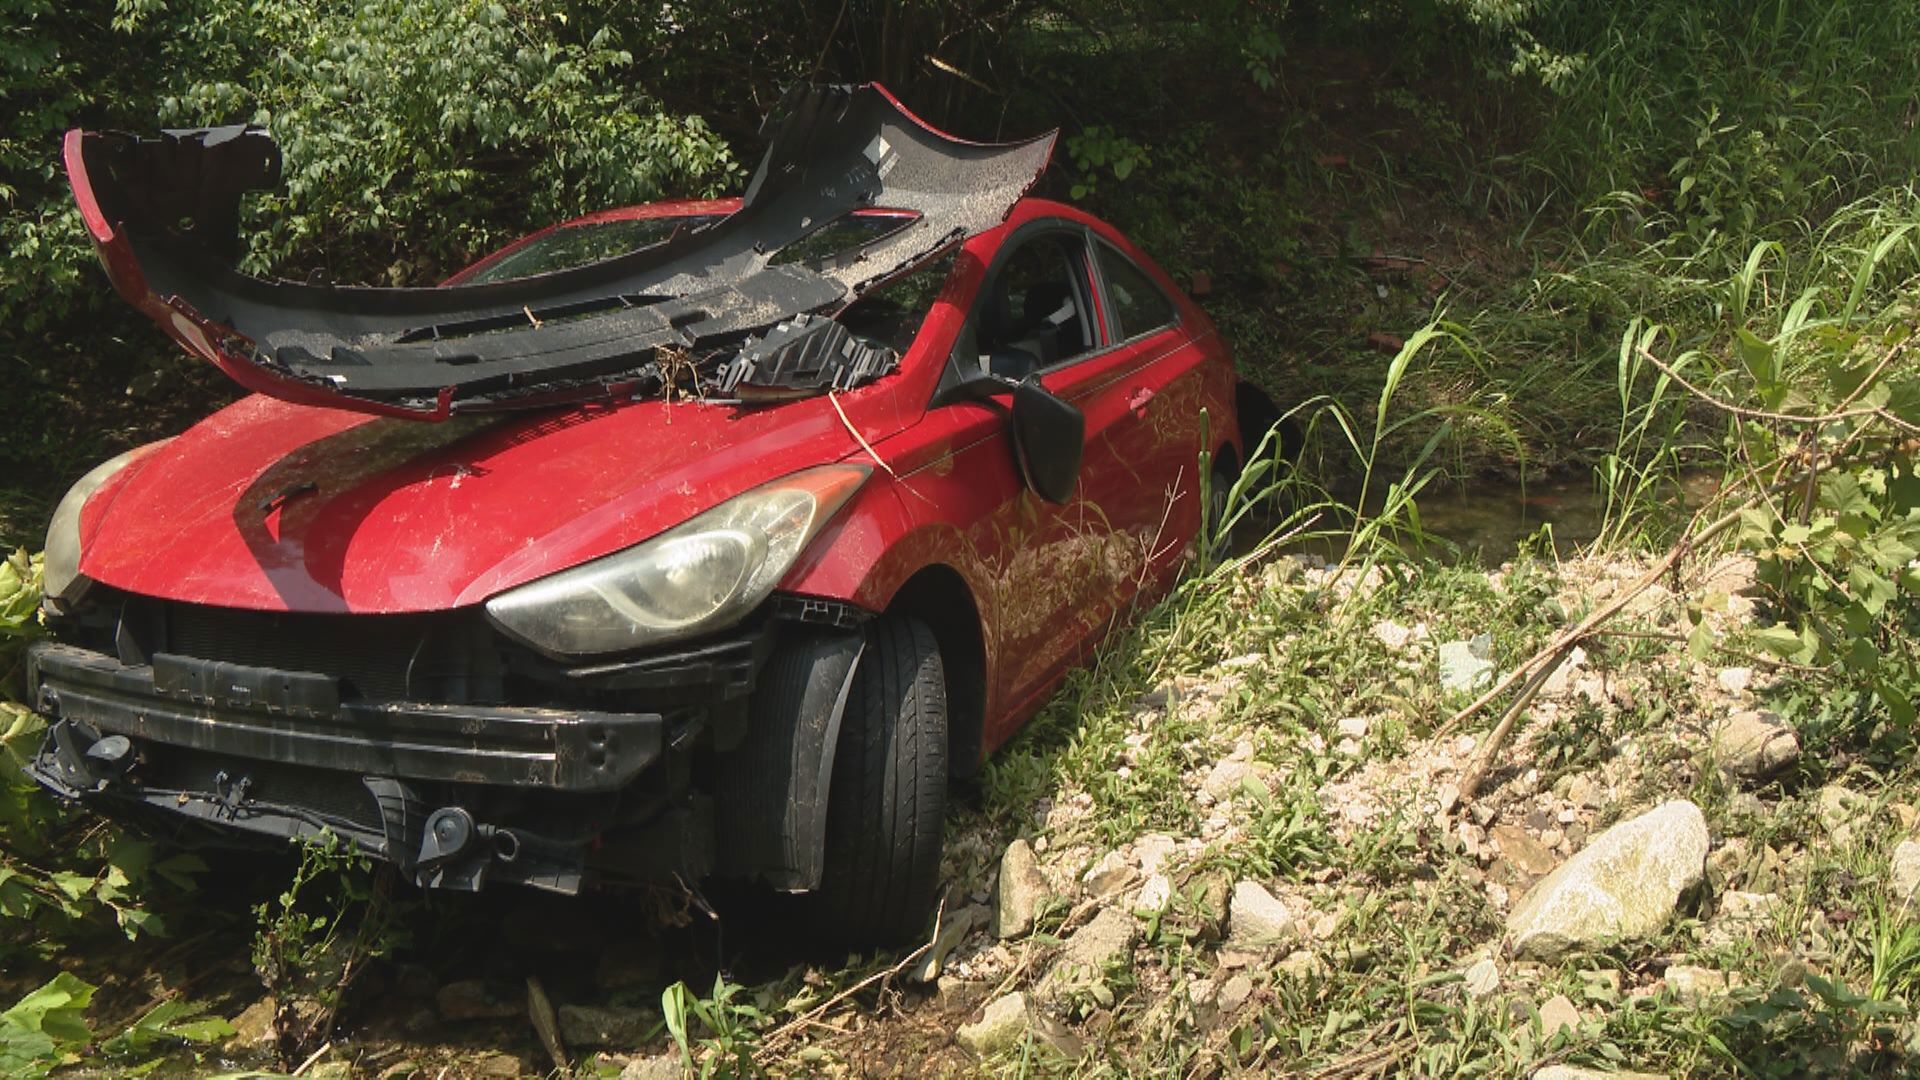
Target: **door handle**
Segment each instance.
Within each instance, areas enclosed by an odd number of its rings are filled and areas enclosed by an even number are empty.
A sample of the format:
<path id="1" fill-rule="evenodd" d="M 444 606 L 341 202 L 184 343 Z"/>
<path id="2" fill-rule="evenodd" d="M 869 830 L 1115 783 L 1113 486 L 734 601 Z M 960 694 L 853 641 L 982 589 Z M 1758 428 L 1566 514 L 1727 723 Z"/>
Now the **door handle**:
<path id="1" fill-rule="evenodd" d="M 1155 391 L 1151 388 L 1143 386 L 1134 389 L 1130 395 L 1127 402 L 1129 409 L 1138 415 L 1144 415 L 1145 408 L 1155 395 Z"/>

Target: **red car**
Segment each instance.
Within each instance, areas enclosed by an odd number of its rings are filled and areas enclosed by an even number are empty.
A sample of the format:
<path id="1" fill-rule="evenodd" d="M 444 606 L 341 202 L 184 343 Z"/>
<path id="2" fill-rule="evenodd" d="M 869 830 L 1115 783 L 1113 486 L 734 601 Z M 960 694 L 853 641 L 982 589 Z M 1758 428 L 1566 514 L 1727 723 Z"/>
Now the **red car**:
<path id="1" fill-rule="evenodd" d="M 62 798 L 230 839 L 303 837 L 328 829 L 428 886 L 465 889 L 506 881 L 571 892 L 593 883 L 730 877 L 812 894 L 823 929 L 857 941 L 898 941 L 923 929 L 936 893 L 947 785 L 1010 737 L 1119 618 L 1169 586 L 1200 527 L 1203 451 L 1224 471 L 1241 455 L 1234 370 L 1210 320 L 1127 238 L 1081 211 L 1024 195 L 1046 165 L 1053 136 L 1008 146 L 963 143 L 922 124 L 879 87 L 803 89 L 790 96 L 744 200 L 658 204 L 597 214 L 525 238 L 434 289 L 381 289 L 264 281 L 233 271 L 240 193 L 277 179 L 278 151 L 258 128 L 199 129 L 151 140 L 73 131 L 66 144 L 72 186 L 115 287 L 182 344 L 256 391 L 173 439 L 127 453 L 84 477 L 57 509 L 47 543 L 47 613 L 55 634 L 29 654 L 33 700 L 50 725 L 34 774 Z"/>

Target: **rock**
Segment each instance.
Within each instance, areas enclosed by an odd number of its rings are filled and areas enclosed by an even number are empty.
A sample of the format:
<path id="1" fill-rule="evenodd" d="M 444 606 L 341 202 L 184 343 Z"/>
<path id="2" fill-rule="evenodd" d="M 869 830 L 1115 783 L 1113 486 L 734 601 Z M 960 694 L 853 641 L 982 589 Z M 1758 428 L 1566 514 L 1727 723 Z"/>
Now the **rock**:
<path id="1" fill-rule="evenodd" d="M 1482 634 L 1469 641 L 1463 640 L 1444 643 L 1438 647 L 1438 660 L 1441 685 L 1446 692 L 1474 692 L 1491 683 L 1494 667 L 1491 657 L 1491 635 Z"/>
<path id="2" fill-rule="evenodd" d="M 1202 790 L 1217 802 L 1226 802 L 1249 793 L 1249 789 L 1262 790 L 1266 788 L 1266 778 L 1272 767 L 1263 762 L 1227 759 L 1215 764 L 1202 782 Z"/>
<path id="3" fill-rule="evenodd" d="M 1616 969 L 1589 969 L 1578 972 L 1577 975 L 1587 995 L 1608 998 L 1616 998 L 1623 992 L 1624 982 L 1622 973 Z"/>
<path id="4" fill-rule="evenodd" d="M 1025 992 L 1013 992 L 998 999 L 986 1006 L 981 1021 L 960 1026 L 955 1033 L 955 1039 L 961 1046 L 977 1056 L 983 1057 L 1020 1047 L 1030 1039 L 1035 1046 L 1048 1048 L 1068 1058 L 1077 1058 L 1082 1050 L 1079 1040 L 1063 1027 L 1041 1016 Z"/>
<path id="5" fill-rule="evenodd" d="M 1242 880 L 1234 886 L 1229 908 L 1228 941 L 1239 946 L 1261 946 L 1291 941 L 1296 935 L 1296 928 L 1290 912 L 1259 883 L 1249 880 Z"/>
<path id="6" fill-rule="evenodd" d="M 1400 652 L 1415 640 L 1416 634 L 1414 630 L 1391 620 L 1380 620 L 1373 625 L 1372 633 L 1379 642 L 1392 652 Z"/>
<path id="7" fill-rule="evenodd" d="M 1576 1065 L 1549 1065 L 1534 1071 L 1534 1080 L 1668 1080 L 1666 1072 L 1610 1072 L 1604 1068 L 1581 1068 Z"/>
<path id="8" fill-rule="evenodd" d="M 520 1058 L 510 1054 L 496 1053 L 487 1055 L 473 1062 L 471 1075 L 484 1078 L 519 1078 L 523 1073 L 523 1064 Z"/>
<path id="9" fill-rule="evenodd" d="M 642 1045 L 662 1019 L 656 1010 L 644 1008 L 578 1005 L 560 1005 L 557 1011 L 561 1036 L 569 1049 L 590 1048 L 615 1048 L 630 1049 Z"/>
<path id="10" fill-rule="evenodd" d="M 1169 836 L 1158 834 L 1149 834 L 1139 837 L 1133 844 L 1134 858 L 1142 874 L 1149 876 L 1161 872 L 1166 861 L 1178 849 L 1178 842 Z"/>
<path id="11" fill-rule="evenodd" d="M 441 1020 L 449 1022 L 519 1018 L 525 1013 L 525 1001 L 522 993 L 494 986 L 477 978 L 445 983 L 434 996 Z"/>
<path id="12" fill-rule="evenodd" d="M 1871 814 L 1872 804 L 1867 797 L 1839 784 L 1829 784 L 1818 791 L 1816 804 L 1817 814 L 1822 824 L 1828 831 L 1831 842 L 1840 847 L 1849 847 L 1853 843 L 1855 823 L 1862 822 Z"/>
<path id="13" fill-rule="evenodd" d="M 1773 917 L 1781 902 L 1778 894 L 1727 890 L 1718 895 L 1718 912 L 1720 917 L 1732 922 L 1749 923 L 1763 922 Z"/>
<path id="14" fill-rule="evenodd" d="M 985 908 L 977 905 L 970 905 L 944 917 L 931 948 L 908 973 L 908 980 L 922 984 L 933 982 L 942 974 L 947 957 L 964 941 L 977 925 L 983 925 L 992 918 Z"/>
<path id="15" fill-rule="evenodd" d="M 1749 689 L 1752 683 L 1753 671 L 1750 667 L 1732 667 L 1721 670 L 1718 674 L 1716 680 L 1720 688 L 1733 695 L 1744 695 Z"/>
<path id="16" fill-rule="evenodd" d="M 1464 971 L 1464 988 L 1469 997 L 1480 999 L 1486 998 L 1498 990 L 1500 983 L 1500 974 L 1497 964 L 1489 957 L 1481 957 Z"/>
<path id="17" fill-rule="evenodd" d="M 1589 809 L 1597 809 L 1603 805 L 1606 800 L 1605 789 L 1586 775 L 1577 775 L 1569 779 L 1565 793 L 1566 800 L 1575 807 Z"/>
<path id="18" fill-rule="evenodd" d="M 1564 994 L 1557 994 L 1539 1008 L 1539 1018 L 1543 1037 L 1550 1040 L 1562 1031 L 1572 1034 L 1577 1031 L 1582 1019 L 1578 1010 Z"/>
<path id="19" fill-rule="evenodd" d="M 1764 779 L 1798 760 L 1800 749 L 1797 734 L 1772 712 L 1757 710 L 1741 710 L 1727 714 L 1712 730 L 1710 752 L 1713 763 L 1724 772 L 1747 779 Z"/>
<path id="20" fill-rule="evenodd" d="M 1668 966 L 1662 978 L 1669 992 L 1677 999 L 1684 1002 L 1697 1002 L 1713 996 L 1724 995 L 1734 984 L 1732 978 L 1728 973 L 1700 966 L 1677 964 Z"/>
<path id="21" fill-rule="evenodd" d="M 1492 837 L 1504 858 L 1514 866 L 1529 876 L 1538 877 L 1551 872 L 1558 861 L 1549 849 L 1520 827 L 1511 825 L 1498 825 L 1493 828 Z"/>
<path id="22" fill-rule="evenodd" d="M 1365 738 L 1368 733 L 1370 725 L 1368 719 L 1363 716 L 1347 716 L 1339 719 L 1336 725 L 1337 731 L 1341 736 L 1357 740 Z"/>
<path id="23" fill-rule="evenodd" d="M 996 892 L 993 930 L 996 937 L 1003 940 L 1032 933 L 1038 912 L 1051 896 L 1050 885 L 1040 868 L 1032 847 L 1026 839 L 1016 839 L 1007 848 L 1002 857 Z"/>
<path id="24" fill-rule="evenodd" d="M 337 1060 L 330 1060 L 312 1066 L 301 1075 L 312 1080 L 352 1080 L 354 1073 L 352 1062 Z"/>
<path id="25" fill-rule="evenodd" d="M 1096 897 L 1110 897 L 1117 894 L 1132 883 L 1136 876 L 1133 866 L 1119 851 L 1109 851 L 1100 861 L 1086 871 L 1081 880 L 1090 895 Z"/>
<path id="26" fill-rule="evenodd" d="M 1566 657 L 1542 685 L 1538 695 L 1542 698 L 1549 700 L 1566 697 L 1570 694 L 1577 679 L 1586 671 L 1587 653 L 1583 648 L 1576 646 Z"/>
<path id="27" fill-rule="evenodd" d="M 1218 1004 L 1222 1014 L 1230 1014 L 1238 1010 L 1252 995 L 1254 987 L 1250 978 L 1244 974 L 1237 974 L 1227 980 L 1220 989 L 1218 997 Z"/>
<path id="28" fill-rule="evenodd" d="M 1890 859 L 1889 879 L 1895 898 L 1903 902 L 1910 901 L 1920 889 L 1920 842 L 1906 838 L 1896 845 Z"/>
<path id="29" fill-rule="evenodd" d="M 1306 950 L 1295 950 L 1277 964 L 1276 969 L 1292 979 L 1304 981 L 1318 979 L 1326 975 L 1328 970 L 1325 962 L 1316 953 Z"/>
<path id="30" fill-rule="evenodd" d="M 681 1080 L 689 1074 L 676 1054 L 661 1054 L 636 1058 L 628 1063 L 619 1074 L 618 1080 Z"/>
<path id="31" fill-rule="evenodd" d="M 1133 906 L 1135 912 L 1149 915 L 1158 913 L 1166 909 L 1172 898 L 1172 885 L 1170 880 L 1165 874 L 1154 874 L 1145 881 L 1136 895 Z"/>
<path id="32" fill-rule="evenodd" d="M 1513 910 L 1506 924 L 1515 955 L 1531 959 L 1551 959 L 1575 949 L 1592 948 L 1617 940 L 1642 938 L 1659 930 L 1671 919 L 1683 895 L 1701 883 L 1709 841 L 1705 817 L 1693 803 L 1677 799 L 1612 827 L 1538 883 Z"/>
<path id="33" fill-rule="evenodd" d="M 275 1007 L 274 999 L 270 996 L 259 999 L 229 1022 L 236 1032 L 228 1041 L 229 1046 L 251 1048 L 266 1045 L 275 1039 L 274 1021 Z"/>
<path id="34" fill-rule="evenodd" d="M 1059 957 L 1041 981 L 1037 993 L 1045 1001 L 1076 990 L 1089 990 L 1103 1006 L 1111 1003 L 1099 999 L 1109 995 L 1105 988 L 1107 969 L 1129 960 L 1137 931 L 1137 924 L 1131 915 L 1117 908 L 1106 908 L 1091 921 L 1068 937 Z"/>

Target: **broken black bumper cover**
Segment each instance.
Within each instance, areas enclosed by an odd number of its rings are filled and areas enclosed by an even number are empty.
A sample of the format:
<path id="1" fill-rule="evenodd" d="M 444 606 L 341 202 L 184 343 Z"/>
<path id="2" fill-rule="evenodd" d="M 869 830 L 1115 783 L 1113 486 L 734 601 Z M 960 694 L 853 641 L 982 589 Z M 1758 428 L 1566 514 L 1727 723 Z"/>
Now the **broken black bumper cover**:
<path id="1" fill-rule="evenodd" d="M 211 361 L 247 388 L 297 402 L 436 420 L 461 412 L 657 390 L 663 384 L 659 357 L 683 351 L 734 351 L 752 334 L 803 314 L 834 315 L 871 288 L 1000 223 L 1045 169 L 1055 136 L 996 146 L 957 140 L 924 124 L 881 87 L 800 86 L 786 96 L 767 122 L 771 141 L 738 211 L 715 223 L 598 263 L 515 280 L 424 288 L 357 288 L 263 280 L 235 271 L 241 195 L 280 183 L 279 146 L 260 127 L 233 127 L 166 132 L 154 139 L 74 130 L 67 135 L 64 160 L 82 217 L 117 290 L 190 352 Z M 784 266 L 775 256 L 848 215 L 871 207 L 907 211 L 905 225 L 831 258 Z M 760 365 L 778 368 L 777 391 L 815 356 L 773 363 L 763 358 L 734 370 L 736 383 Z M 854 377 L 835 367 L 835 386 Z"/>
<path id="2" fill-rule="evenodd" d="M 398 864 L 424 885 L 477 890 L 486 880 L 517 882 L 564 892 L 579 891 L 591 837 L 561 839 L 480 820 L 464 801 L 429 798 L 452 789 L 607 798 L 661 759 L 667 748 L 667 720 L 656 713 L 622 714 L 491 707 L 339 701 L 337 687 L 323 676 L 156 655 L 152 665 L 127 665 L 100 653 L 57 643 L 38 643 L 28 651 L 29 694 L 49 723 L 47 739 L 29 767 L 34 779 L 57 794 L 88 802 L 117 801 L 243 833 L 294 839 L 331 831 L 373 856 Z"/>

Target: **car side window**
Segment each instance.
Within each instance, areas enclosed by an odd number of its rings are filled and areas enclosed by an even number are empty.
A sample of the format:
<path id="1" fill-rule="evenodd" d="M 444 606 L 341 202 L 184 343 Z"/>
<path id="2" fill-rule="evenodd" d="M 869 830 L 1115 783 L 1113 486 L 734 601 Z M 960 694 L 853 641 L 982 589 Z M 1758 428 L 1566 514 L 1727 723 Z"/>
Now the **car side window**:
<path id="1" fill-rule="evenodd" d="M 983 290 L 961 344 L 974 354 L 980 370 L 1016 379 L 1064 363 L 1093 350 L 1098 335 L 1090 315 L 1086 243 L 1078 233 L 1050 232 L 1029 238 L 1005 258 Z"/>
<path id="2" fill-rule="evenodd" d="M 1095 244 L 1113 319 L 1117 322 L 1115 340 L 1127 340 L 1174 324 L 1177 320 L 1177 310 L 1173 303 L 1145 272 L 1124 255 L 1104 242 Z"/>

